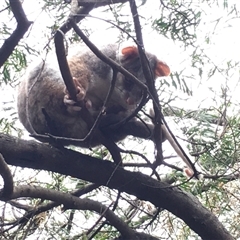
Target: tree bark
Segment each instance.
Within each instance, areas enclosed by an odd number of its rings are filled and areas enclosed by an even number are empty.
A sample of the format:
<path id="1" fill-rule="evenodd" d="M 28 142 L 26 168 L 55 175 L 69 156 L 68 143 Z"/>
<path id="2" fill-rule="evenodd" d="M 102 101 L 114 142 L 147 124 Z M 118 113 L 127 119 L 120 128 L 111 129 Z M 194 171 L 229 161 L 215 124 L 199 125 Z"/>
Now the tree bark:
<path id="1" fill-rule="evenodd" d="M 117 168 L 115 164 L 109 161 L 106 161 L 85 155 L 75 151 L 67 149 L 57 149 L 49 145 L 37 143 L 36 141 L 27 141 L 4 134 L 0 134 L 0 150 L 6 162 L 11 165 L 51 171 L 81 179 L 106 186 L 110 188 L 119 190 L 135 196 L 139 199 L 149 201 L 157 207 L 163 208 L 169 211 L 181 219 L 194 231 L 203 239 L 210 239 L 227 240 L 233 238 L 215 216 L 198 201 L 197 198 L 177 187 L 173 187 L 166 183 L 158 181 L 148 176 L 138 172 L 132 172 L 125 170 L 121 167 Z"/>

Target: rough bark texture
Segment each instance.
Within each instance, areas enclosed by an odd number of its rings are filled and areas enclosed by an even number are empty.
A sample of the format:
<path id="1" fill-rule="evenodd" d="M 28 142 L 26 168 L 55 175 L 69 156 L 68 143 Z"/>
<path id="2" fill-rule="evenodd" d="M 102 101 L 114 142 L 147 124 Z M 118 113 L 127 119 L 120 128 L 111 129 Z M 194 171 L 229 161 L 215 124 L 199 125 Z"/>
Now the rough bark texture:
<path id="1" fill-rule="evenodd" d="M 136 172 L 131 172 L 120 168 L 116 168 L 115 164 L 109 161 L 105 161 L 82 154 L 71 150 L 63 149 L 60 150 L 48 145 L 38 143 L 34 141 L 29 141 L 23 140 L 6 135 L 0 133 L 0 151 L 8 164 L 16 166 L 47 170 L 56 172 L 106 186 L 134 195 L 140 199 L 148 201 L 159 207 L 164 208 L 183 220 L 185 223 L 203 239 L 215 239 L 222 240 L 233 239 L 216 217 L 199 202 L 197 198 L 187 193 L 176 187 L 172 187 L 168 184 L 157 181 L 146 175 Z"/>

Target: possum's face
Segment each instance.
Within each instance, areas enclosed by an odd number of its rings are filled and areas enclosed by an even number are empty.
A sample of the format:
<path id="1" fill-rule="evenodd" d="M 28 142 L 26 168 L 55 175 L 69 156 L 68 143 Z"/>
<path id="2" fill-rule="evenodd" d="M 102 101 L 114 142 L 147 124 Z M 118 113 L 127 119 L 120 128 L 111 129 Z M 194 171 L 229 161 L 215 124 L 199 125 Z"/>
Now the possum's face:
<path id="1" fill-rule="evenodd" d="M 146 80 L 142 69 L 140 58 L 138 53 L 138 49 L 135 47 L 127 47 L 122 49 L 120 57 L 120 62 L 123 67 L 131 73 L 141 82 L 145 84 L 146 84 Z M 135 83 L 130 79 L 122 75 L 122 86 L 124 93 L 124 97 L 126 101 L 129 105 L 135 105 L 139 103 L 142 97 L 143 93 L 143 89 L 136 83 Z M 155 55 L 148 53 L 146 53 L 146 58 L 147 56 L 149 66 L 151 70 L 152 75 L 151 79 L 155 80 L 158 77 L 163 76 L 167 76 L 170 74 L 170 70 L 168 66 L 160 60 L 159 61 Z"/>

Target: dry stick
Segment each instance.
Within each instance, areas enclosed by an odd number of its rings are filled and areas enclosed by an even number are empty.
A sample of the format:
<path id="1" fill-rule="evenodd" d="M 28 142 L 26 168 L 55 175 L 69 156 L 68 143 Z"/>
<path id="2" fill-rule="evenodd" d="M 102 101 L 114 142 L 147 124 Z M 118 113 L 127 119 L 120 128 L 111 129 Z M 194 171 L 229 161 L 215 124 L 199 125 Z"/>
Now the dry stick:
<path id="1" fill-rule="evenodd" d="M 94 232 L 89 238 L 89 240 L 93 239 L 98 232 L 100 232 L 101 228 L 105 226 L 104 225 L 108 223 L 106 219 L 105 222 L 104 220 L 101 224 Z M 121 195 L 121 191 L 118 191 L 117 198 L 114 202 L 113 206 L 111 210 L 114 212 L 116 209 L 118 205 L 119 199 Z M 112 204 L 109 206 L 110 207 Z M 88 233 L 87 235 L 89 235 Z"/>
<path id="2" fill-rule="evenodd" d="M 76 101 L 77 100 L 76 96 L 77 92 L 77 90 L 73 82 L 72 76 L 66 58 L 64 45 L 63 40 L 63 35 L 59 30 L 56 34 L 54 39 L 55 41 L 56 52 L 59 64 L 59 66 L 63 79 L 68 90 L 71 98 Z M 90 131 L 88 135 L 83 139 L 79 139 L 79 141 L 85 141 L 89 140 L 90 136 L 93 131 L 97 134 L 100 139 L 101 143 L 109 150 L 113 158 L 114 162 L 118 164 L 118 163 L 122 162 L 122 159 L 120 153 L 116 144 L 112 141 L 104 136 L 97 127 L 97 124 L 89 112 L 83 104 L 81 104 L 82 109 L 81 110 L 81 116 L 83 119 L 87 124 Z M 105 100 L 106 102 L 110 96 L 113 89 L 111 85 L 107 96 Z M 101 111 L 97 120 L 98 120 L 99 122 Z M 116 72 L 113 77 L 116 78 Z M 113 81 L 114 83 L 114 78 Z"/>
<path id="3" fill-rule="evenodd" d="M 57 57 L 60 70 L 61 73 L 67 89 L 71 98 L 76 101 L 77 100 L 76 98 L 77 90 L 73 81 L 68 65 L 66 58 L 65 49 L 63 41 L 64 35 L 66 33 L 72 28 L 68 20 L 58 29 L 54 37 L 56 52 Z M 81 8 L 77 8 L 77 4 L 74 3 L 77 1 L 72 1 L 72 7 L 71 11 L 76 11 L 77 13 L 81 15 L 82 16 L 73 16 L 72 13 L 69 15 L 69 19 L 74 18 L 75 21 L 78 22 L 84 18 L 94 7 L 94 4 L 89 4 L 86 6 Z M 46 135 L 36 134 L 29 135 L 41 141 L 44 141 L 44 139 L 50 143 L 53 142 L 59 141 L 61 142 L 65 141 L 78 142 L 83 140 L 76 139 L 72 139 L 56 137 L 50 134 Z M 85 111 L 84 116 L 86 116 L 86 118 L 90 119 L 89 113 L 88 113 L 84 110 L 82 111 Z"/>
<path id="4" fill-rule="evenodd" d="M 113 125 L 114 126 L 111 127 L 116 128 L 120 126 L 134 117 L 141 109 L 146 102 L 146 98 L 148 93 L 151 97 L 151 93 L 149 91 L 147 86 L 136 78 L 134 75 L 127 71 L 127 70 L 117 63 L 103 54 L 85 35 L 78 27 L 75 22 L 73 18 L 72 17 L 69 21 L 77 34 L 79 35 L 84 42 L 99 59 L 111 66 L 113 70 L 116 70 L 121 73 L 125 76 L 127 77 L 135 84 L 143 90 L 143 95 L 141 100 L 139 104 L 135 110 L 127 117 L 118 123 Z M 123 29 L 111 22 L 106 20 L 103 20 L 117 27 L 121 30 L 124 31 L 124 29 Z M 81 17 L 86 17 L 86 15 L 79 14 L 76 16 Z M 136 42 L 130 34 L 126 32 L 126 34 Z"/>
<path id="5" fill-rule="evenodd" d="M 117 73 L 113 68 L 113 74 L 109 89 L 104 101 L 102 108 L 97 117 L 92 127 L 89 132 L 86 136 L 85 139 L 88 138 L 97 127 L 100 121 L 101 117 L 105 110 L 106 105 L 108 102 L 111 96 L 114 89 L 117 78 Z"/>
<path id="6" fill-rule="evenodd" d="M 154 78 L 151 70 L 149 66 L 149 63 L 145 54 L 144 50 L 144 45 L 141 31 L 141 27 L 139 19 L 136 5 L 135 0 L 130 0 L 129 2 L 134 24 L 138 46 L 138 49 L 140 57 L 141 64 L 143 71 L 143 73 L 146 79 L 147 85 L 149 89 L 149 90 L 152 94 L 152 97 L 154 101 L 154 110 L 156 113 L 155 117 L 154 138 L 154 143 L 157 150 L 156 162 L 158 166 L 162 161 L 163 160 L 162 149 L 162 137 L 161 124 L 161 120 L 160 116 L 156 110 L 161 108 L 160 107 L 158 96 L 156 89 L 154 85 Z"/>
<path id="7" fill-rule="evenodd" d="M 137 85 L 142 89 L 143 89 L 143 95 L 140 103 L 134 111 L 127 117 L 118 123 L 112 126 L 113 128 L 117 128 L 123 124 L 131 119 L 140 111 L 146 100 L 147 94 L 148 93 L 150 94 L 146 85 L 140 81 L 132 74 L 120 65 L 118 64 L 110 58 L 106 56 L 90 41 L 76 24 L 74 20 L 70 20 L 70 22 L 72 26 L 75 31 L 81 38 L 84 42 L 95 55 L 104 62 L 108 64 L 111 68 L 112 66 L 113 71 L 117 71 L 121 73 L 125 76 L 129 78 L 133 83 Z"/>
<path id="8" fill-rule="evenodd" d="M 193 171 L 193 176 L 198 179 L 198 172 L 193 164 L 173 134 L 163 116 L 159 102 L 158 95 L 154 83 L 152 73 L 149 67 L 149 64 L 147 60 L 144 52 L 144 48 L 141 30 L 141 27 L 139 19 L 136 5 L 135 0 L 129 0 L 129 2 L 133 18 L 135 29 L 138 44 L 138 48 L 144 75 L 146 79 L 149 90 L 152 94 L 154 107 L 155 117 L 155 122 L 156 120 L 154 131 L 154 143 L 156 140 L 157 154 L 157 163 L 159 163 L 159 158 L 162 162 L 163 157 L 162 156 L 162 133 L 164 133 L 173 148 L 179 155 L 182 159 Z M 164 125 L 160 124 L 162 120 Z"/>
<path id="9" fill-rule="evenodd" d="M 74 29 L 83 40 L 88 46 L 99 58 L 105 62 L 107 62 L 110 66 L 115 67 L 121 72 L 124 74 L 128 75 L 133 81 L 135 83 L 145 90 L 144 92 L 146 93 L 146 89 L 149 93 L 148 89 L 145 84 L 144 84 L 140 82 L 131 74 L 123 68 L 115 63 L 114 61 L 108 58 L 99 52 L 97 48 L 93 45 L 89 44 L 89 41 L 79 28 L 77 26 L 75 22 L 76 17 L 72 16 L 69 19 L 68 23 L 73 26 Z M 134 19 L 136 23 L 138 19 L 138 24 L 134 24 L 138 27 L 135 29 L 140 29 L 137 31 L 137 38 L 141 40 L 142 40 L 139 20 L 137 16 L 137 12 L 136 11 L 133 13 Z M 157 128 L 155 129 L 160 129 L 154 131 L 156 136 L 155 140 L 159 139 L 160 144 L 157 144 L 158 148 L 158 153 L 162 153 L 161 146 L 161 129 Z M 196 172 L 194 166 L 188 158 L 188 157 L 182 149 L 178 142 L 176 144 L 181 149 L 183 153 L 182 155 L 184 156 L 182 160 L 187 159 L 185 162 L 194 170 L 194 174 Z M 161 156 L 156 159 L 162 159 L 162 154 L 159 155 Z M 140 58 L 141 56 L 141 50 L 142 50 L 139 46 L 140 52 Z M 173 134 L 171 134 L 173 137 L 175 141 L 177 141 L 176 140 Z M 65 25 L 69 28 L 70 28 L 69 24 Z M 132 8 L 134 12 L 134 7 L 132 4 Z M 115 144 L 114 148 L 117 149 Z M 143 66 L 147 66 L 144 63 Z M 152 98 L 154 99 L 152 100 L 157 99 L 152 97 Z M 135 11 L 136 9 L 136 4 L 135 6 Z M 157 90 L 154 87 L 155 91 Z M 141 99 L 143 100 L 142 103 L 145 99 Z M 82 14 L 82 18 L 84 17 Z M 154 112 L 158 112 L 160 111 L 156 111 Z M 137 108 L 136 113 L 138 110 Z M 135 3 L 135 1 L 132 2 Z M 79 15 L 78 18 L 80 18 Z M 146 70 L 149 71 L 149 69 Z M 136 114 L 135 111 L 134 114 Z M 159 124 L 161 124 L 160 121 Z M 151 70 L 150 73 L 151 75 Z M 140 110 L 140 105 L 139 108 Z M 160 135 L 160 140 L 159 138 Z M 190 162 L 189 164 L 187 163 Z"/>
<path id="10" fill-rule="evenodd" d="M 135 167 L 133 166 L 142 167 L 140 166 L 147 167 L 151 167 L 153 171 L 153 175 L 154 173 L 156 177 L 159 181 L 161 180 L 160 177 L 157 172 L 155 168 L 154 170 L 152 167 L 152 164 L 145 155 L 133 150 L 126 150 L 119 148 L 122 153 L 133 154 L 139 156 L 147 162 L 147 164 L 144 164 L 140 165 L 142 164 L 132 163 L 132 164 L 128 162 L 128 163 L 122 165 L 125 166 L 131 166 Z"/>
<path id="11" fill-rule="evenodd" d="M 132 74 L 119 64 L 110 58 L 106 56 L 91 42 L 76 24 L 73 20 L 69 20 L 72 26 L 76 33 L 80 36 L 83 41 L 96 56 L 101 60 L 106 63 L 111 67 L 121 73 L 125 76 L 135 84 L 143 90 L 144 90 L 148 91 L 148 87 L 142 82 L 139 80 Z"/>
<path id="12" fill-rule="evenodd" d="M 13 200 L 11 200 L 7 202 L 10 204 L 10 205 L 15 207 L 16 208 L 22 209 L 23 210 L 27 212 L 32 211 L 34 207 L 28 205 L 22 204 L 20 202 Z"/>
<path id="13" fill-rule="evenodd" d="M 97 57 L 122 74 L 127 77 L 134 83 L 143 90 L 145 90 L 151 95 L 148 90 L 147 86 L 136 78 L 136 77 L 120 65 L 100 52 L 96 46 L 89 41 L 89 40 L 84 34 L 78 27 L 76 24 L 77 23 L 84 18 L 87 17 L 89 12 L 94 8 L 99 6 L 97 1 L 90 1 L 92 2 L 85 5 L 84 3 L 84 7 L 74 10 L 74 6 L 68 20 L 65 24 L 60 27 L 60 31 L 65 34 L 67 32 L 73 27 L 77 34 L 81 37 L 84 42 L 92 51 Z M 101 2 L 101 6 L 110 4 L 111 3 L 126 2 L 125 0 L 121 1 L 115 0 L 117 1 L 113 1 L 109 0 L 109 3 L 104 0 L 104 1 Z M 82 2 L 79 2 L 79 5 L 83 4 L 83 0 Z M 115 23 L 110 23 L 113 24 Z"/>
<path id="14" fill-rule="evenodd" d="M 66 62 L 65 56 L 63 40 L 63 33 L 69 30 L 72 25 L 77 33 L 83 40 L 86 44 L 94 53 L 94 54 L 113 68 L 125 75 L 141 88 L 144 90 L 144 94 L 142 98 L 141 102 L 134 112 L 128 117 L 112 127 L 118 127 L 127 121 L 135 115 L 141 108 L 145 101 L 145 97 L 149 92 L 146 85 L 139 81 L 135 76 L 130 73 L 124 68 L 111 59 L 106 56 L 97 49 L 95 45 L 92 44 L 89 40 L 77 26 L 74 20 L 74 16 L 71 16 L 68 21 L 68 24 L 64 24 L 56 34 L 55 38 L 55 42 L 57 50 L 58 59 L 60 63 L 62 71 L 64 82 L 67 78 L 66 84 L 69 94 L 71 98 L 75 99 L 76 89 L 71 77 L 70 69 L 66 67 L 67 60 Z M 45 135 L 36 134 L 30 135 L 40 140 L 46 139 L 49 143 L 50 137 L 56 141 L 69 141 L 73 142 L 84 141 L 77 139 L 72 139 L 52 136 L 51 134 Z M 86 16 L 85 14 L 80 14 L 80 17 L 78 14 L 78 18 Z M 87 112 L 85 116 L 89 115 Z"/>
<path id="15" fill-rule="evenodd" d="M 66 57 L 66 55 L 64 43 L 64 34 L 61 30 L 57 30 L 57 31 L 54 38 L 55 48 L 58 61 L 59 68 L 63 79 L 70 96 L 70 98 L 74 100 L 75 101 L 77 101 L 77 97 L 76 96 L 78 92 L 74 83 L 72 77 L 68 64 Z"/>
<path id="16" fill-rule="evenodd" d="M 95 54 L 98 57 L 104 62 L 113 67 L 115 66 L 115 68 L 125 76 L 127 77 L 135 84 L 143 90 L 143 95 L 141 100 L 136 109 L 127 117 L 118 123 L 112 125 L 113 128 L 117 128 L 125 123 L 134 117 L 142 108 L 146 103 L 146 100 L 147 94 L 154 100 L 154 99 L 151 94 L 151 93 L 148 89 L 147 85 L 138 80 L 138 79 L 124 68 L 123 68 L 118 64 L 111 59 L 110 59 L 105 56 L 99 51 L 94 52 L 94 51 L 88 43 L 88 42 L 92 43 L 87 39 L 85 43 Z M 89 17 L 97 19 L 105 22 L 110 24 L 126 34 L 128 37 L 134 41 L 137 46 L 139 44 L 138 43 L 136 39 L 124 29 L 109 20 L 104 19 L 94 16 L 83 14 L 77 14 L 77 16 L 82 17 Z"/>
<path id="17" fill-rule="evenodd" d="M 61 73 L 67 89 L 71 98 L 74 100 L 78 100 L 76 98 L 77 90 L 73 81 L 68 65 L 66 58 L 65 49 L 63 41 L 64 36 L 72 27 L 70 23 L 70 19 L 74 19 L 74 21 L 78 22 L 85 18 L 89 12 L 93 9 L 95 4 L 93 3 L 89 4 L 86 6 L 81 8 L 77 8 L 77 6 L 76 1 L 72 1 L 72 7 L 71 11 L 76 11 L 73 13 L 71 12 L 69 16 L 67 21 L 58 29 L 54 37 L 56 52 L 57 57 Z M 77 16 L 76 13 L 80 15 Z"/>
<path id="18" fill-rule="evenodd" d="M 63 37 L 68 30 L 72 28 L 71 22 L 80 21 L 81 17 L 72 15 L 72 12 L 68 20 L 60 29 L 56 34 L 54 39 L 55 43 L 56 51 L 57 56 L 61 73 L 66 86 L 69 92 L 70 97 L 74 100 L 77 100 L 76 96 L 77 90 L 73 81 L 69 67 L 66 58 L 65 50 L 64 46 Z M 113 158 L 114 162 L 119 163 L 122 161 L 120 153 L 117 146 L 113 141 L 109 140 L 96 128 L 97 124 L 100 119 L 102 113 L 99 113 L 96 123 L 85 106 L 82 106 L 81 114 L 83 119 L 87 124 L 90 130 L 89 134 L 81 141 L 85 141 L 86 139 L 90 137 L 91 133 L 95 130 L 100 138 L 101 142 L 110 152 Z M 110 86 L 108 94 L 105 100 L 107 102 L 111 95 L 114 86 Z M 93 9 L 94 4 L 90 4 L 85 10 L 87 13 Z M 71 11 L 75 11 L 76 6 L 73 6 Z M 76 9 L 76 12 L 78 13 L 82 10 Z M 114 73 L 114 77 L 116 77 Z M 113 81 L 114 83 L 114 78 Z"/>
<path id="19" fill-rule="evenodd" d="M 70 24 L 71 23 L 73 28 L 75 31 L 81 38 L 85 43 L 92 51 L 98 57 L 103 61 L 110 65 L 113 69 L 116 69 L 121 72 L 125 75 L 130 75 L 131 80 L 134 80 L 132 81 L 140 86 L 138 87 L 142 87 L 144 91 L 144 93 L 140 103 L 133 113 L 129 116 L 120 122 L 112 126 L 115 128 L 116 128 L 123 124 L 137 114 L 137 112 L 141 109 L 144 104 L 146 100 L 148 89 L 146 85 L 141 82 L 119 65 L 111 59 L 102 54 L 96 47 L 96 46 L 89 41 L 89 40 L 79 28 L 73 20 L 70 20 Z M 156 144 L 159 146 L 161 146 L 161 144 Z M 157 135 L 160 135 L 160 131 L 159 134 Z"/>
<path id="20" fill-rule="evenodd" d="M 147 91 L 145 90 L 144 89 L 143 94 L 141 100 L 137 107 L 133 110 L 133 112 L 129 114 L 130 115 L 126 117 L 122 120 L 117 123 L 112 125 L 111 128 L 116 129 L 123 125 L 137 115 L 138 113 L 143 107 L 146 103 L 147 95 Z M 146 127 L 147 129 L 147 126 Z"/>
<path id="21" fill-rule="evenodd" d="M 86 235 L 88 236 L 94 229 L 100 222 L 103 218 L 105 213 L 113 204 L 113 201 L 104 211 L 101 215 L 96 221 L 93 226 L 89 228 L 85 234 Z M 101 224 L 101 228 L 98 228 L 90 237 L 88 237 L 88 240 L 94 239 L 93 238 L 98 232 L 100 232 L 100 231 L 103 226 L 105 225 Z M 105 224 L 106 221 L 102 222 Z"/>

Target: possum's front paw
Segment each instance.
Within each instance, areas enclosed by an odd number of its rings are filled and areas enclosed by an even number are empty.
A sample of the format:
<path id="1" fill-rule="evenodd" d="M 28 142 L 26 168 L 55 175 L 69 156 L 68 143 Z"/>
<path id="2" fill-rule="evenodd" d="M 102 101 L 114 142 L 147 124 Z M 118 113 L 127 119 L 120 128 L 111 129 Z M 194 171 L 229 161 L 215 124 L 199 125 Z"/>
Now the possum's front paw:
<path id="1" fill-rule="evenodd" d="M 77 101 L 75 101 L 70 97 L 68 92 L 66 88 L 65 91 L 65 95 L 63 100 L 65 105 L 66 105 L 67 109 L 68 112 L 72 113 L 81 111 L 81 109 L 85 107 L 88 109 L 92 108 L 92 103 L 90 100 L 86 99 L 86 89 L 81 85 L 77 79 L 73 77 L 73 80 L 75 84 L 77 91 L 76 97 Z"/>
<path id="2" fill-rule="evenodd" d="M 81 106 L 77 105 L 78 103 L 71 99 L 70 98 L 68 94 L 67 93 L 64 97 L 63 101 L 66 107 L 68 112 L 71 113 L 77 112 L 81 110 L 82 108 Z"/>
<path id="3" fill-rule="evenodd" d="M 76 96 L 76 97 L 77 102 L 81 102 L 80 103 L 85 99 L 86 93 L 86 89 L 79 83 L 75 77 L 73 77 L 73 81 L 75 85 L 77 91 Z M 66 87 L 64 91 L 65 93 L 68 97 L 68 99 L 70 99 L 70 95 L 67 88 Z"/>
<path id="4" fill-rule="evenodd" d="M 77 102 L 71 99 L 67 93 L 64 97 L 63 101 L 66 107 L 68 112 L 72 114 L 73 113 L 74 113 L 78 112 L 82 110 L 82 108 L 86 107 L 87 109 L 91 109 L 92 107 L 92 102 L 90 100 L 84 99 L 80 102 Z"/>

